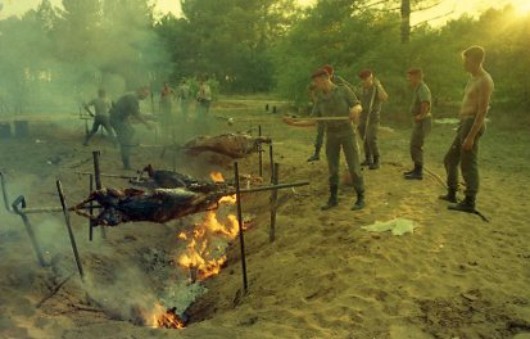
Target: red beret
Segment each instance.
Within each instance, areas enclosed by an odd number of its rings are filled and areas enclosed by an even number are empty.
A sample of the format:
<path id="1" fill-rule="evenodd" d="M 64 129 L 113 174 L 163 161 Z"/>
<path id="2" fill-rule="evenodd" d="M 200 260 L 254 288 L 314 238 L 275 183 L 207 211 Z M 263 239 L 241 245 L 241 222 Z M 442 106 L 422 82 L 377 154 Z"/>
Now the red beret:
<path id="1" fill-rule="evenodd" d="M 361 79 L 364 79 L 368 77 L 374 73 L 372 71 L 368 69 L 365 69 L 363 70 L 358 74 Z"/>
<path id="2" fill-rule="evenodd" d="M 334 70 L 332 66 L 328 64 L 325 65 L 321 68 L 326 71 L 330 76 L 334 73 Z"/>
<path id="3" fill-rule="evenodd" d="M 423 72 L 421 68 L 410 68 L 407 70 L 407 74 L 412 75 L 418 75 L 422 76 L 423 74 Z"/>
<path id="4" fill-rule="evenodd" d="M 317 70 L 311 75 L 311 79 L 312 78 L 318 77 L 326 75 L 329 76 L 329 73 L 324 69 L 322 68 Z"/>

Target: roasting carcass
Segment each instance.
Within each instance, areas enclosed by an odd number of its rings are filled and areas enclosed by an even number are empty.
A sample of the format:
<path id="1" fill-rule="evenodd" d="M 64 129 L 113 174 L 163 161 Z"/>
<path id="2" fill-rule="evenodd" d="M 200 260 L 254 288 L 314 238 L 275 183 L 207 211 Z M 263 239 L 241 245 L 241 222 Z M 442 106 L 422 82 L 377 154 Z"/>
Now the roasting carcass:
<path id="1" fill-rule="evenodd" d="M 130 188 L 123 190 L 108 188 L 104 188 L 91 193 L 89 197 L 75 207 L 75 213 L 92 219 L 95 225 L 115 226 L 121 223 L 146 221 L 158 223 L 163 223 L 189 215 L 217 208 L 219 200 L 230 193 L 223 191 L 213 191 L 209 193 L 199 192 L 194 192 L 183 188 L 169 189 L 156 189 L 151 192 Z M 99 204 L 99 214 L 92 216 L 84 211 L 92 200 Z"/>
<path id="2" fill-rule="evenodd" d="M 208 151 L 224 155 L 234 159 L 243 158 L 249 156 L 250 154 L 259 150 L 259 145 L 263 143 L 271 143 L 271 139 L 267 137 L 255 137 L 245 134 L 237 134 L 231 133 L 214 136 L 200 136 L 193 139 L 184 144 L 182 148 L 185 149 L 187 154 L 192 155 L 196 155 L 202 152 Z"/>
<path id="3" fill-rule="evenodd" d="M 150 163 L 142 170 L 148 174 L 148 178 L 142 178 L 134 180 L 130 180 L 130 183 L 140 186 L 147 187 L 152 189 L 159 188 L 165 188 L 169 189 L 178 188 L 183 188 L 190 191 L 208 193 L 217 190 L 227 188 L 227 185 L 221 182 L 216 182 L 197 179 L 188 175 L 176 172 L 164 170 L 155 170 Z"/>

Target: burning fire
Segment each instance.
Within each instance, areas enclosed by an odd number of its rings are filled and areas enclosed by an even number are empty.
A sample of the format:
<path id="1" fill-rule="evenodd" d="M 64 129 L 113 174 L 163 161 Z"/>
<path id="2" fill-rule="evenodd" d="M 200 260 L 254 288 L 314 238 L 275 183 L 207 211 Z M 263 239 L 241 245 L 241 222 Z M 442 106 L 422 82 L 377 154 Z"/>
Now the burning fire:
<path id="1" fill-rule="evenodd" d="M 223 264 L 227 261 L 225 253 L 219 254 L 225 250 L 220 247 L 219 239 L 227 243 L 234 239 L 238 235 L 239 229 L 239 224 L 236 217 L 230 213 L 222 223 L 218 218 L 216 211 L 208 211 L 205 215 L 201 223 L 197 224 L 191 232 L 181 232 L 178 237 L 183 240 L 188 241 L 185 252 L 178 257 L 177 262 L 182 267 L 191 271 L 192 281 L 196 279 L 200 281 L 206 279 L 219 273 Z M 228 204 L 232 205 L 236 203 L 236 195 L 224 197 L 218 202 L 221 204 Z M 213 181 L 224 181 L 223 175 L 219 172 L 214 172 L 210 174 Z"/>
<path id="2" fill-rule="evenodd" d="M 225 182 L 224 177 L 221 172 L 220 172 L 215 171 L 210 173 L 210 178 L 211 176 L 212 181 L 217 182 Z"/>
<path id="3" fill-rule="evenodd" d="M 227 215 L 224 220 L 220 220 L 217 214 L 217 210 L 211 210 L 206 212 L 201 222 L 195 225 L 194 229 L 179 233 L 178 238 L 187 242 L 185 251 L 178 257 L 177 262 L 183 268 L 190 272 L 190 279 L 192 282 L 204 280 L 219 273 L 227 258 L 224 252 L 226 245 L 238 236 L 239 232 L 239 224 L 237 218 L 232 214 Z M 175 309 L 167 309 L 158 304 L 153 312 L 153 326 L 161 328 L 184 328 L 184 323 L 175 312 Z M 236 195 L 223 197 L 219 200 L 219 204 L 235 205 L 236 201 Z M 210 176 L 214 182 L 224 182 L 223 175 L 219 172 L 212 172 Z"/>
<path id="4" fill-rule="evenodd" d="M 177 329 L 181 329 L 185 326 L 184 322 L 176 313 L 176 309 L 174 308 L 167 309 L 160 304 L 156 304 L 151 317 L 151 326 L 157 328 Z"/>
<path id="5" fill-rule="evenodd" d="M 238 235 L 239 229 L 239 225 L 237 220 L 234 215 L 229 215 L 225 223 L 221 223 L 218 219 L 215 211 L 208 211 L 200 224 L 196 225 L 193 231 L 187 233 L 183 232 L 178 235 L 180 239 L 188 241 L 185 252 L 179 256 L 177 261 L 180 266 L 190 270 L 192 273 L 196 273 L 196 280 L 204 280 L 219 273 L 222 266 L 227 260 L 226 255 L 219 253 L 223 250 L 215 240 L 221 238 L 226 240 L 226 242 L 230 241 Z"/>

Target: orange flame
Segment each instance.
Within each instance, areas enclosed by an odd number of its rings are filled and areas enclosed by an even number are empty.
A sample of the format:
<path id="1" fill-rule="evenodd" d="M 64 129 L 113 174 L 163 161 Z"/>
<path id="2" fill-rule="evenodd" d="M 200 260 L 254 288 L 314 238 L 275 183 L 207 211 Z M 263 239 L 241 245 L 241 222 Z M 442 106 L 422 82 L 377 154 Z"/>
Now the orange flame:
<path id="1" fill-rule="evenodd" d="M 175 309 L 167 309 L 160 304 L 158 302 L 155 306 L 151 316 L 150 322 L 149 326 L 156 328 L 181 329 L 185 327 L 184 321 L 176 314 Z"/>
<path id="2" fill-rule="evenodd" d="M 211 179 L 215 182 L 225 182 L 223 174 L 221 172 L 213 171 L 215 172 L 211 172 L 210 175 Z"/>
<path id="3" fill-rule="evenodd" d="M 214 275 L 219 274 L 222 266 L 227 260 L 226 255 L 219 255 L 219 246 L 213 241 L 215 237 L 220 237 L 230 241 L 236 237 L 239 229 L 239 225 L 235 216 L 229 215 L 225 223 L 220 222 L 217 217 L 215 211 L 208 211 L 200 224 L 196 225 L 195 229 L 187 234 L 183 232 L 179 235 L 179 239 L 188 240 L 185 252 L 181 254 L 177 260 L 178 264 L 183 268 L 196 270 L 198 280 L 203 280 Z"/>

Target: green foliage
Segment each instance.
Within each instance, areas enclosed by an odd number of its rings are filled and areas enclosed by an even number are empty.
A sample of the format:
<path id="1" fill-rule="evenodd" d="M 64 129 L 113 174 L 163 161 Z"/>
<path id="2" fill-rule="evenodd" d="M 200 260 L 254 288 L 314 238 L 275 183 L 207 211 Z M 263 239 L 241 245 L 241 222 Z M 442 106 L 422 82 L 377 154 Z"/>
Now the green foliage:
<path id="1" fill-rule="evenodd" d="M 332 64 L 339 75 L 354 83 L 359 70 L 365 68 L 373 69 L 389 92 L 393 110 L 405 110 L 409 103 L 410 93 L 405 80 L 405 72 L 411 66 L 423 68 L 426 75 L 425 80 L 431 88 L 439 114 L 455 114 L 455 107 L 461 99 L 463 89 L 468 77 L 462 68 L 461 51 L 470 46 L 476 44 L 484 46 L 488 54 L 485 66 L 491 73 L 496 83 L 496 91 L 493 100 L 494 104 L 520 109 L 530 109 L 530 81 L 528 75 L 530 71 L 530 53 L 527 45 L 530 40 L 530 16 L 518 17 L 513 9 L 489 10 L 476 20 L 465 15 L 449 22 L 443 27 L 434 28 L 424 24 L 413 29 L 409 44 L 401 44 L 399 37 L 400 17 L 395 13 L 367 8 L 363 2 L 348 2 L 321 0 L 315 7 L 307 10 L 304 16 L 294 24 L 282 41 L 274 48 L 277 89 L 282 96 L 304 105 L 309 74 L 316 68 L 328 63 Z"/>
<path id="2" fill-rule="evenodd" d="M 178 18 L 170 15 L 154 20 L 151 0 L 63 0 L 63 9 L 54 8 L 48 0 L 42 0 L 39 6 L 20 18 L 11 18 L 0 21 L 0 64 L 2 101 L 19 112 L 28 107 L 52 105 L 60 97 L 93 96 L 97 87 L 104 86 L 113 97 L 126 90 L 149 83 L 155 90 L 166 80 L 175 86 L 184 78 L 191 79 L 204 74 L 209 74 L 214 93 L 249 93 L 274 91 L 281 96 L 303 106 L 307 105 L 309 76 L 317 68 L 331 63 L 338 74 L 353 84 L 358 84 L 357 72 L 365 68 L 372 69 L 390 94 L 390 102 L 384 108 L 403 113 L 409 103 L 410 95 L 405 76 L 406 70 L 413 66 L 423 68 L 437 105 L 435 114 L 451 114 L 460 100 L 468 76 L 462 68 L 461 51 L 472 44 L 483 45 L 487 51 L 486 69 L 493 75 L 496 85 L 493 106 L 521 110 L 530 110 L 530 59 L 528 45 L 530 38 L 530 16 L 521 17 L 511 8 L 487 11 L 478 18 L 464 16 L 450 21 L 442 27 L 431 27 L 426 23 L 412 28 L 409 44 L 401 43 L 399 0 L 383 2 L 363 0 L 320 0 L 313 6 L 302 11 L 294 5 L 294 0 L 181 0 L 184 17 Z M 411 0 L 412 11 L 434 4 L 434 0 Z"/>

